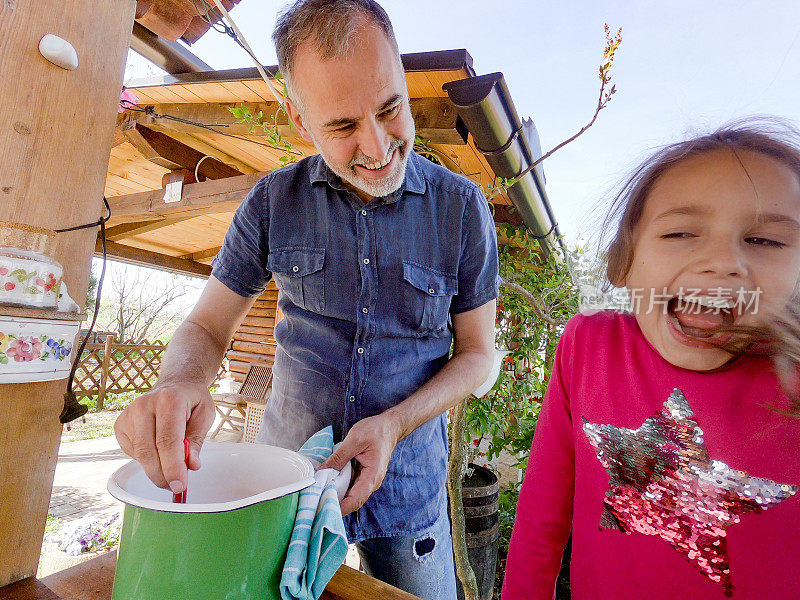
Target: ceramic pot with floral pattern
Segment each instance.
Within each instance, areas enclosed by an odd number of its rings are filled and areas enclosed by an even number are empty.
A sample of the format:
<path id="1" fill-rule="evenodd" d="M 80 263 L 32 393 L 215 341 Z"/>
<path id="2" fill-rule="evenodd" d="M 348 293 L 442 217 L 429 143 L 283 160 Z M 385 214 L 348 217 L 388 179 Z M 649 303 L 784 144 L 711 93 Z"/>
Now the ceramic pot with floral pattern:
<path id="1" fill-rule="evenodd" d="M 0 316 L 0 383 L 17 383 L 54 380 L 66 378 L 70 371 L 74 344 L 80 323 L 76 321 L 66 321 Z"/>
<path id="2" fill-rule="evenodd" d="M 63 271 L 62 266 L 50 256 L 55 232 L 45 229 L 17 223 L 0 222 L 0 304 L 36 308 L 56 309 Z"/>

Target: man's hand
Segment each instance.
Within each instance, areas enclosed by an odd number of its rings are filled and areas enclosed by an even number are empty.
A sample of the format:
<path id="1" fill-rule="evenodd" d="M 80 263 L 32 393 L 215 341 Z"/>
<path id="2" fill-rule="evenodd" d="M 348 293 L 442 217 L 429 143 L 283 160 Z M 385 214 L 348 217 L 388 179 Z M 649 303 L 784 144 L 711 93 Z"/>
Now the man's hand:
<path id="1" fill-rule="evenodd" d="M 361 420 L 353 426 L 339 447 L 320 467 L 340 470 L 348 460 L 355 458 L 360 465 L 354 482 L 341 504 L 343 515 L 349 514 L 360 508 L 381 485 L 386 474 L 392 453 L 398 442 L 424 423 L 435 417 L 466 397 L 487 377 L 494 354 L 495 301 L 491 300 L 480 307 L 453 316 L 454 338 L 455 345 L 453 355 L 440 371 L 412 395 L 381 414 Z"/>
<path id="2" fill-rule="evenodd" d="M 159 487 L 171 489 L 173 493 L 179 493 L 187 488 L 188 474 L 184 460 L 183 438 L 189 439 L 191 446 L 189 468 L 196 470 L 200 468 L 199 453 L 205 436 L 214 420 L 213 402 L 207 388 L 201 384 L 164 384 L 139 397 L 119 415 L 114 426 L 116 436 L 121 448 L 126 454 L 140 462 L 147 476 Z"/>
<path id="3" fill-rule="evenodd" d="M 341 502 L 342 515 L 346 515 L 359 509 L 381 485 L 386 474 L 391 456 L 401 436 L 401 430 L 394 418 L 386 413 L 363 419 L 354 425 L 334 453 L 322 464 L 320 468 L 332 468 L 340 471 L 348 461 L 355 458 L 361 467 L 355 469 L 356 475 L 354 482 Z"/>
<path id="4" fill-rule="evenodd" d="M 214 406 L 207 386 L 214 378 L 233 332 L 247 313 L 255 299 L 239 296 L 212 275 L 192 312 L 174 333 L 162 361 L 159 381 L 153 389 L 136 399 L 116 420 L 115 431 L 119 444 L 124 452 L 141 463 L 146 474 L 157 486 L 179 493 L 186 489 L 188 474 L 184 460 L 183 439 L 187 438 L 191 442 L 189 468 L 196 470 L 200 468 L 199 454 L 204 438 L 214 419 Z"/>

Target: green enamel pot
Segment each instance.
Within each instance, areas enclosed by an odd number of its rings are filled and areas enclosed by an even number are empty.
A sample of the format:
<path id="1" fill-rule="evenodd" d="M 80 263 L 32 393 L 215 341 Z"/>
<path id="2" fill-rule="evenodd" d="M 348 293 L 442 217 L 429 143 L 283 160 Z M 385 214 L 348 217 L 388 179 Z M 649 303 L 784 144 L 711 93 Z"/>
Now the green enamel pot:
<path id="1" fill-rule="evenodd" d="M 171 492 L 157 487 L 148 479 L 138 462 L 131 461 L 116 471 L 108 482 L 108 491 L 125 505 L 123 523 L 112 595 L 112 600 L 280 600 L 278 585 L 297 510 L 299 492 L 313 483 L 313 468 L 310 462 L 298 453 L 267 445 L 205 442 L 201 451 L 202 469 L 190 471 L 186 504 L 173 504 Z"/>

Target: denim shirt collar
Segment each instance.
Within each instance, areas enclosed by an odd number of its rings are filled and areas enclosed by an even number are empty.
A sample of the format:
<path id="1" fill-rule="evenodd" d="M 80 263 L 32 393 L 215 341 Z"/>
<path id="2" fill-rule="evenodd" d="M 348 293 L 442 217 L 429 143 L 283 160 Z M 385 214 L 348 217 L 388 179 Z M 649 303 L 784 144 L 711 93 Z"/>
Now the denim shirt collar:
<path id="1" fill-rule="evenodd" d="M 406 192 L 423 195 L 426 191 L 426 181 L 419 165 L 418 160 L 425 160 L 412 150 L 408 159 L 403 183 L 397 191 L 383 198 L 381 203 L 388 204 L 395 202 Z M 313 163 L 309 169 L 310 183 L 326 183 L 334 189 L 341 191 L 348 191 L 340 178 L 330 169 L 319 154 L 313 157 Z"/>

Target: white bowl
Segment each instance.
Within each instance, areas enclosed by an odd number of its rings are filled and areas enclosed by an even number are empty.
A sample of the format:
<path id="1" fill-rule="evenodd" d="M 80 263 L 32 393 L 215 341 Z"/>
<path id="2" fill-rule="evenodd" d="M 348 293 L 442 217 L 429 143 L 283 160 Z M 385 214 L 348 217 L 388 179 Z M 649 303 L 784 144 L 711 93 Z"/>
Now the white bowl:
<path id="1" fill-rule="evenodd" d="M 208 513 L 228 511 L 284 496 L 303 489 L 314 483 L 313 468 L 310 461 L 298 453 L 286 449 L 262 444 L 205 442 L 201 449 L 200 457 L 202 465 L 198 471 L 190 470 L 188 474 L 187 503 L 172 503 L 173 492 L 158 487 L 149 479 L 137 461 L 130 461 L 113 473 L 108 483 L 108 490 L 111 495 L 126 504 L 159 511 L 191 513 Z"/>
<path id="2" fill-rule="evenodd" d="M 68 377 L 73 356 L 73 345 L 80 326 L 79 321 L 66 321 L 28 318 L 22 317 L 0 316 L 0 383 L 18 383 L 57 380 Z"/>

